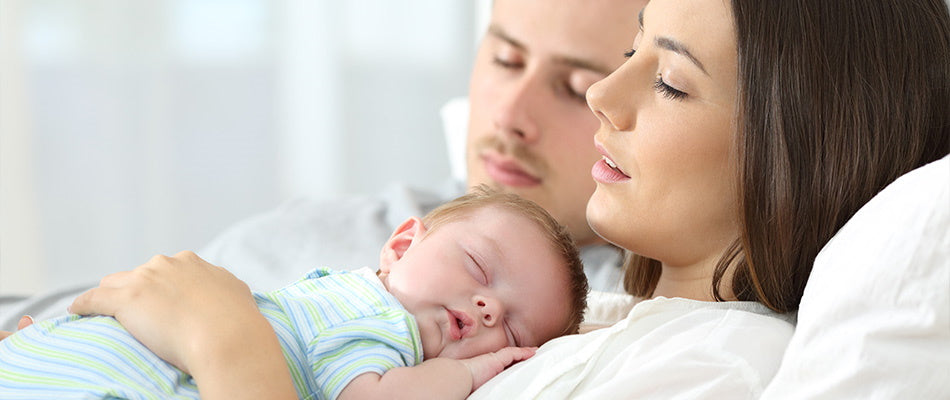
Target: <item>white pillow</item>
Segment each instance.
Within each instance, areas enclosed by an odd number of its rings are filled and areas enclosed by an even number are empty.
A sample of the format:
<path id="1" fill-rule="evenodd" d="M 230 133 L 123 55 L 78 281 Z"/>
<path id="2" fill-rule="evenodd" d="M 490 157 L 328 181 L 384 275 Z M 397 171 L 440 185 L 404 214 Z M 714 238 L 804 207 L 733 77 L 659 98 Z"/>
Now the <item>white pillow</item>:
<path id="1" fill-rule="evenodd" d="M 796 331 L 787 349 L 778 372 L 761 398 L 816 399 L 950 399 L 950 158 L 945 158 L 907 173 L 887 187 L 861 208 L 818 254 L 802 300 Z"/>
<path id="2" fill-rule="evenodd" d="M 452 177 L 459 182 L 465 184 L 467 175 L 466 171 L 465 152 L 465 148 L 467 135 L 469 106 L 467 97 L 461 97 L 449 100 L 440 110 L 444 131 Z"/>

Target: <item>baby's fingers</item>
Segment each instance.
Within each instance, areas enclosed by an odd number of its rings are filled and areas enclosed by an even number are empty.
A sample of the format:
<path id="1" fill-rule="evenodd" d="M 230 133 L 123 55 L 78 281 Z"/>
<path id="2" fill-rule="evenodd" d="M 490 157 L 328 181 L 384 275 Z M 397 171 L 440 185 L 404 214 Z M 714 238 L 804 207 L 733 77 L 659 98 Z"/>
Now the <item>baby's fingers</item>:
<path id="1" fill-rule="evenodd" d="M 531 357 L 536 353 L 537 347 L 505 347 L 494 354 L 503 362 L 505 366 L 508 366 L 515 362 L 525 360 Z"/>

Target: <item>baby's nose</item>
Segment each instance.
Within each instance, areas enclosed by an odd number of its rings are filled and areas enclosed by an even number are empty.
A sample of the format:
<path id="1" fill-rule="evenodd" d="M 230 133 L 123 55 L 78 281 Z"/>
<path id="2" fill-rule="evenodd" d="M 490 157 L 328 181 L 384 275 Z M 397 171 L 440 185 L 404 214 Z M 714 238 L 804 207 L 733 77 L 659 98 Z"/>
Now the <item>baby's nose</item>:
<path id="1" fill-rule="evenodd" d="M 488 296 L 477 296 L 474 300 L 475 305 L 477 308 L 483 324 L 486 326 L 493 326 L 503 317 L 504 309 L 500 301 Z"/>

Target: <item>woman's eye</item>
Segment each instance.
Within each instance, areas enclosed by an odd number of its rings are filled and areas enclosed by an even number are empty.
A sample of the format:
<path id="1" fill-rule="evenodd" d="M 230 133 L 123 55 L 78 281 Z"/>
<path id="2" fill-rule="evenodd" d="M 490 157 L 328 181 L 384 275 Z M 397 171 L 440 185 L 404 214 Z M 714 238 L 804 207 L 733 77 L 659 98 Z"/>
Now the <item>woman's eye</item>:
<path id="1" fill-rule="evenodd" d="M 631 49 L 628 50 L 624 52 L 623 56 L 626 58 L 631 58 L 636 52 L 636 50 L 631 48 Z"/>
<path id="2" fill-rule="evenodd" d="M 679 100 L 685 98 L 688 94 L 674 88 L 663 81 L 662 76 L 657 76 L 656 80 L 654 84 L 654 89 L 665 97 L 671 100 Z"/>

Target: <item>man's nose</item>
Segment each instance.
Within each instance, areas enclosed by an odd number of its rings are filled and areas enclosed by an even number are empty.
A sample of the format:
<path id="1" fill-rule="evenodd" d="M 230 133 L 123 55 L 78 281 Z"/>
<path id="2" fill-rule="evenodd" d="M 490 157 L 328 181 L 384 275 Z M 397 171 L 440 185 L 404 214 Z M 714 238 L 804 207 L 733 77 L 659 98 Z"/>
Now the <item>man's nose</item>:
<path id="1" fill-rule="evenodd" d="M 544 88 L 540 78 L 530 72 L 526 72 L 517 79 L 507 83 L 508 87 L 501 91 L 502 95 L 497 100 L 493 122 L 496 130 L 508 138 L 528 143 L 536 141 L 540 136 L 540 131 L 537 125 L 535 116 Z"/>

